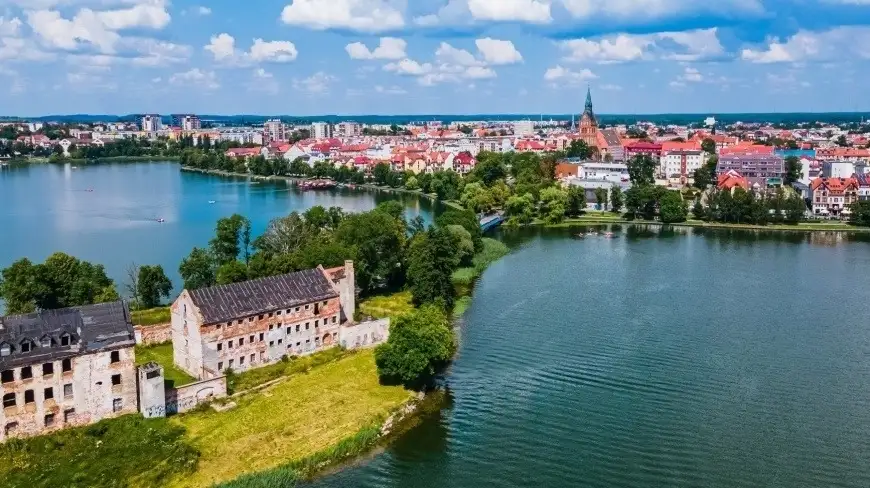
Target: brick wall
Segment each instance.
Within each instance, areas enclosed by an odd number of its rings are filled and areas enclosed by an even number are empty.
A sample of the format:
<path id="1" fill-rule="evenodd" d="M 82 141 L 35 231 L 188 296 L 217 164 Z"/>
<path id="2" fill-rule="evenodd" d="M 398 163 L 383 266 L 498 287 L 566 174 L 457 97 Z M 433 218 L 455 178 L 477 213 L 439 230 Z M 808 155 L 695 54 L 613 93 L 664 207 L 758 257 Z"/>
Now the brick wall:
<path id="1" fill-rule="evenodd" d="M 137 345 L 148 346 L 146 345 L 161 344 L 171 342 L 172 336 L 171 323 L 167 323 L 163 324 L 146 326 L 134 326 L 136 342 Z"/>

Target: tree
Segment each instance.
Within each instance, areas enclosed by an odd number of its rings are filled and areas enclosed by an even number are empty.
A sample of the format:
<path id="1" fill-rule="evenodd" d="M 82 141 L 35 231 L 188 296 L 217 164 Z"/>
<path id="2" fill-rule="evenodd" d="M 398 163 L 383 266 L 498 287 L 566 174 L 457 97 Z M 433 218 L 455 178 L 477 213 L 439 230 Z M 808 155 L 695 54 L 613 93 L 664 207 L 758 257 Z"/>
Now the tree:
<path id="1" fill-rule="evenodd" d="M 452 225 L 459 225 L 468 231 L 471 236 L 476 251 L 482 250 L 482 234 L 479 221 L 476 215 L 472 212 L 468 210 L 462 210 L 450 208 L 436 218 L 436 226 L 445 227 Z"/>
<path id="2" fill-rule="evenodd" d="M 221 219 L 217 221 L 215 237 L 209 242 L 211 251 L 218 265 L 221 265 L 236 260 L 241 253 L 246 263 L 250 257 L 251 227 L 250 221 L 246 218 L 238 214 L 234 214 L 233 216 Z"/>
<path id="3" fill-rule="evenodd" d="M 425 306 L 417 310 L 399 317 L 391 324 L 389 340 L 375 349 L 375 359 L 379 375 L 386 383 L 395 383 L 417 388 L 428 385 L 439 370 L 448 364 L 456 350 L 455 339 L 444 312 L 433 306 Z"/>
<path id="4" fill-rule="evenodd" d="M 701 190 L 705 190 L 709 186 L 716 183 L 716 168 L 718 164 L 718 158 L 715 154 L 710 156 L 702 167 L 695 170 L 693 177 L 695 187 Z"/>
<path id="5" fill-rule="evenodd" d="M 465 228 L 460 225 L 451 225 L 446 228 L 454 238 L 455 260 L 456 262 L 454 266 L 471 266 L 475 251 L 475 246 L 471 234 Z"/>
<path id="6" fill-rule="evenodd" d="M 478 158 L 477 163 L 469 175 L 470 181 L 480 181 L 487 187 L 492 185 L 497 181 L 503 180 L 507 173 L 503 162 L 499 155 L 494 153 L 482 153 Z"/>
<path id="7" fill-rule="evenodd" d="M 29 260 L 24 258 L 14 262 L 0 273 L 0 296 L 5 302 L 7 313 L 13 314 L 28 313 L 34 311 L 36 307 L 37 288 L 41 285 L 37 281 L 35 265 Z"/>
<path id="8" fill-rule="evenodd" d="M 806 202 L 797 195 L 794 195 L 787 199 L 785 210 L 785 222 L 791 224 L 796 224 L 804 219 L 807 208 Z M 866 204 L 869 202 L 862 202 Z"/>
<path id="9" fill-rule="evenodd" d="M 585 160 L 591 158 L 593 153 L 592 149 L 588 146 L 586 142 L 582 140 L 573 140 L 570 144 L 566 152 L 566 156 L 572 158 L 580 158 Z"/>
<path id="10" fill-rule="evenodd" d="M 243 263 L 237 260 L 233 260 L 222 264 L 218 269 L 216 275 L 216 284 L 221 285 L 243 282 L 249 279 L 247 266 Z"/>
<path id="11" fill-rule="evenodd" d="M 639 154 L 630 159 L 627 165 L 630 179 L 633 185 L 651 185 L 655 183 L 655 175 L 656 163 L 651 156 L 644 154 Z"/>
<path id="12" fill-rule="evenodd" d="M 692 209 L 692 213 L 695 218 L 699 220 L 706 220 L 706 213 L 700 199 L 696 200 Z"/>
<path id="13" fill-rule="evenodd" d="M 546 222 L 551 224 L 560 222 L 564 219 L 568 204 L 568 196 L 566 191 L 561 188 L 555 187 L 550 187 L 541 191 L 541 204 L 540 213 L 542 217 Z"/>
<path id="14" fill-rule="evenodd" d="M 663 223 L 674 223 L 683 222 L 686 220 L 687 214 L 686 206 L 679 192 L 673 191 L 668 191 L 660 198 L 660 218 Z"/>
<path id="15" fill-rule="evenodd" d="M 505 206 L 506 214 L 508 218 L 507 224 L 514 227 L 531 223 L 535 215 L 535 203 L 533 195 L 527 193 L 521 196 L 516 195 L 509 198 Z"/>
<path id="16" fill-rule="evenodd" d="M 190 290 L 208 287 L 214 285 L 216 281 L 216 267 L 213 258 L 209 254 L 207 250 L 195 247 L 189 255 L 183 259 L 179 267 L 179 273 L 184 281 L 184 288 Z"/>
<path id="17" fill-rule="evenodd" d="M 784 180 L 785 185 L 790 185 L 799 180 L 802 176 L 802 164 L 797 156 L 787 156 L 784 161 L 786 174 Z"/>
<path id="18" fill-rule="evenodd" d="M 289 174 L 296 176 L 307 176 L 311 170 L 311 166 L 300 157 L 293 159 L 290 165 L 289 170 Z"/>
<path id="19" fill-rule="evenodd" d="M 352 214 L 342 221 L 335 233 L 335 241 L 353 249 L 356 257 L 356 275 L 359 285 L 366 291 L 371 291 L 380 287 L 395 285 L 401 283 L 404 276 L 404 263 L 403 259 L 406 240 L 406 224 L 403 219 L 397 219 L 384 212 L 378 211 L 371 211 L 358 214 Z"/>
<path id="20" fill-rule="evenodd" d="M 595 188 L 594 192 L 595 194 L 598 210 L 606 210 L 608 193 L 607 189 L 603 188 Z"/>
<path id="21" fill-rule="evenodd" d="M 851 212 L 849 220 L 850 224 L 858 226 L 866 227 L 870 226 L 870 201 L 858 201 L 850 205 Z"/>
<path id="22" fill-rule="evenodd" d="M 845 135 L 841 135 L 837 137 L 836 142 L 837 145 L 843 147 L 847 147 L 848 145 L 847 139 L 846 139 Z"/>
<path id="23" fill-rule="evenodd" d="M 623 205 L 623 193 L 621 189 L 618 185 L 613 185 L 610 191 L 610 202 L 611 206 L 610 210 L 615 213 L 619 213 Z"/>
<path id="24" fill-rule="evenodd" d="M 582 214 L 585 210 L 587 205 L 585 193 L 585 189 L 581 187 L 571 185 L 568 190 L 568 200 L 567 211 L 568 215 L 576 217 Z"/>
<path id="25" fill-rule="evenodd" d="M 296 211 L 287 216 L 274 219 L 270 221 L 265 232 L 254 241 L 254 249 L 272 255 L 289 254 L 294 252 L 300 248 L 310 239 L 319 233 L 319 229 L 312 229 L 308 222 Z"/>
<path id="26" fill-rule="evenodd" d="M 492 209 L 494 204 L 492 195 L 481 183 L 476 182 L 466 184 L 460 200 L 463 206 L 471 210 L 476 213 L 489 213 Z"/>
<path id="27" fill-rule="evenodd" d="M 416 190 L 420 189 L 420 186 L 418 181 L 416 177 L 412 176 L 405 181 L 405 185 L 406 189 L 411 190 Z"/>
<path id="28" fill-rule="evenodd" d="M 379 185 L 386 185 L 392 172 L 390 165 L 386 163 L 378 163 L 372 170 L 372 175 L 375 181 Z"/>
<path id="29" fill-rule="evenodd" d="M 454 302 L 454 289 L 451 277 L 457 265 L 454 235 L 445 228 L 433 227 L 423 234 L 418 235 L 411 244 L 408 255 L 407 281 L 411 292 L 413 301 L 415 305 L 441 302 L 446 310 L 452 309 Z"/>
<path id="30" fill-rule="evenodd" d="M 709 154 L 716 154 L 716 144 L 714 140 L 710 138 L 704 138 L 701 144 L 701 147 L 703 151 Z"/>
<path id="31" fill-rule="evenodd" d="M 137 284 L 137 297 L 142 308 L 151 308 L 159 306 L 161 302 L 161 298 L 168 298 L 172 288 L 171 282 L 160 265 L 155 265 L 151 266 L 145 265 L 140 267 L 139 266 Z"/>

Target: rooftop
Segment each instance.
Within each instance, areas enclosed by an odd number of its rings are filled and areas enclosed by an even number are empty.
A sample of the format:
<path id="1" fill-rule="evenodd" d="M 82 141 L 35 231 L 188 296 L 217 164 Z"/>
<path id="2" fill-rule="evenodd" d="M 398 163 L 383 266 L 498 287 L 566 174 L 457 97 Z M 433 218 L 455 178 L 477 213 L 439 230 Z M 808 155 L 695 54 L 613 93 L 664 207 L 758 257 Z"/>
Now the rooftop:
<path id="1" fill-rule="evenodd" d="M 192 301 L 199 309 L 206 324 L 228 321 L 238 318 L 333 298 L 339 296 L 320 268 L 313 269 L 226 285 L 222 285 L 189 291 Z"/>

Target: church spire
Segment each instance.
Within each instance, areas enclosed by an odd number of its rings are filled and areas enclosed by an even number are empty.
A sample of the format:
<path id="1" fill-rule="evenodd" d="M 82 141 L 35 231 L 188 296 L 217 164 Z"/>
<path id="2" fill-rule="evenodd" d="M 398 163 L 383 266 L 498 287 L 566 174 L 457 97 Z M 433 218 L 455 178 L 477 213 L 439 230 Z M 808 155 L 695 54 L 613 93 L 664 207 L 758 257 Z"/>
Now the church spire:
<path id="1" fill-rule="evenodd" d="M 587 86 L 587 92 L 584 111 L 585 114 L 593 115 L 593 109 L 591 95 L 591 87 Z"/>

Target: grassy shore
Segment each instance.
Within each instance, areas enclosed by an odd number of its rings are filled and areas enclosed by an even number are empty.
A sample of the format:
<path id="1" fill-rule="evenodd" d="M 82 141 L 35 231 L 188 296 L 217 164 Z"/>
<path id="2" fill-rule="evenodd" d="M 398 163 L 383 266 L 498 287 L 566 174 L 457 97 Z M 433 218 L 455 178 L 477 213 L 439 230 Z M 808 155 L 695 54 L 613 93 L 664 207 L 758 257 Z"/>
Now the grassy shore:
<path id="1" fill-rule="evenodd" d="M 413 393 L 400 387 L 379 385 L 372 350 L 352 354 L 334 362 L 314 368 L 308 373 L 295 375 L 258 393 L 235 397 L 236 407 L 228 412 L 200 411 L 172 418 L 172 423 L 186 429 L 185 440 L 191 443 L 200 454 L 197 471 L 167 484 L 176 487 L 205 487 L 232 480 L 246 473 L 273 469 L 327 450 L 384 419 L 390 413 L 413 398 Z"/>
<path id="2" fill-rule="evenodd" d="M 143 326 L 169 323 L 171 320 L 171 315 L 170 306 L 141 310 L 136 310 L 131 312 L 131 318 L 134 325 L 141 325 Z"/>
<path id="3" fill-rule="evenodd" d="M 719 229 L 765 230 L 772 231 L 815 232 L 870 232 L 870 228 L 856 227 L 844 222 L 835 221 L 819 222 L 803 222 L 796 224 L 776 224 L 762 225 L 727 223 L 707 222 L 699 220 L 690 219 L 685 222 L 672 224 L 667 224 L 678 227 L 685 227 Z M 624 219 L 621 215 L 608 212 L 588 212 L 581 217 L 566 219 L 562 222 L 555 224 L 548 224 L 540 220 L 536 220 L 530 225 L 537 226 L 543 226 L 551 228 L 560 228 L 587 225 L 630 224 L 665 225 L 661 222 L 638 219 L 632 220 Z"/>

